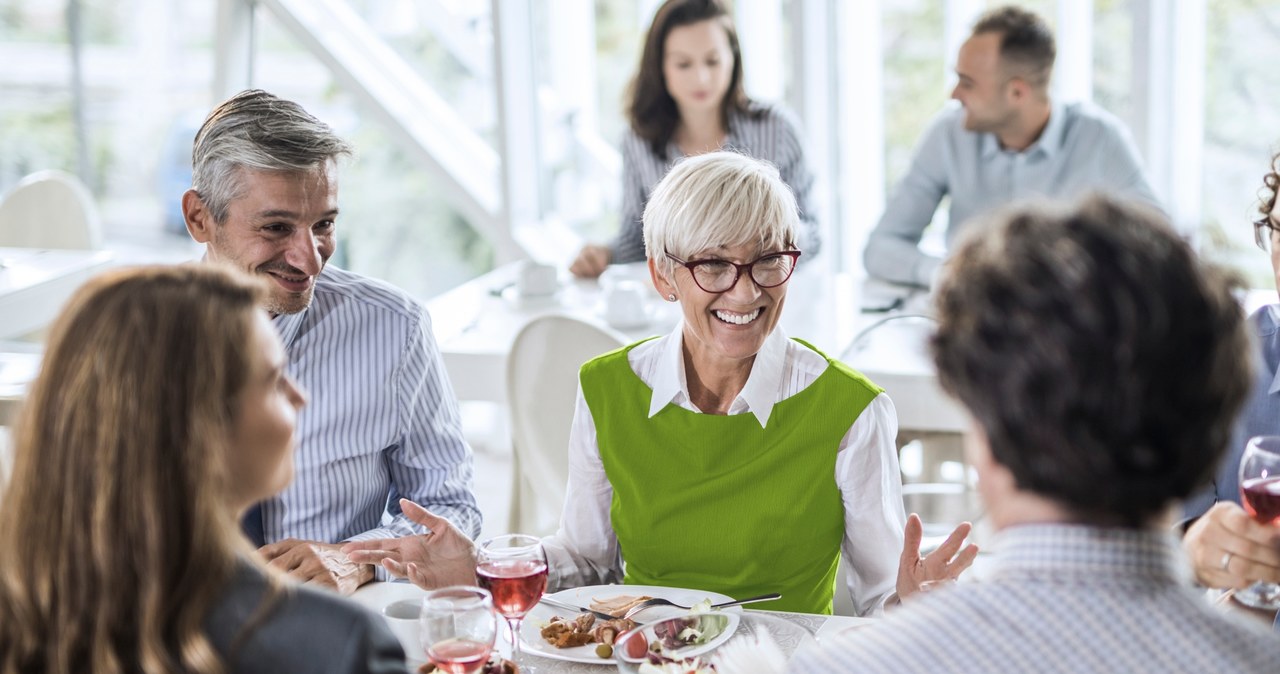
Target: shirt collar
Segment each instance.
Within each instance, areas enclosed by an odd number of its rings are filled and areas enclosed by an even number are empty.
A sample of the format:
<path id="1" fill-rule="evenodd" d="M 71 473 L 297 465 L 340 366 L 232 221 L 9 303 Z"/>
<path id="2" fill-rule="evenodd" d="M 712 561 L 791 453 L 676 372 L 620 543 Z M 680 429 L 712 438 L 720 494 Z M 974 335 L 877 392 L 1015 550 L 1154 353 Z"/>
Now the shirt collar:
<path id="1" fill-rule="evenodd" d="M 757 354 L 747 381 L 735 400 L 734 406 L 740 403 L 756 417 L 763 429 L 766 425 L 780 394 L 787 347 L 787 338 L 781 327 L 775 326 Z M 689 399 L 688 388 L 683 356 L 683 321 L 665 339 L 658 357 L 648 417 L 653 417 L 669 404 L 678 404 Z"/>
<path id="2" fill-rule="evenodd" d="M 1060 151 L 1064 143 L 1065 123 L 1065 107 L 1057 102 L 1051 105 L 1050 117 L 1044 129 L 1037 140 L 1021 153 L 1028 155 L 1039 152 L 1050 158 Z M 981 155 L 984 159 L 992 156 L 1001 151 L 997 137 L 994 133 L 983 133 L 981 140 Z"/>
<path id="3" fill-rule="evenodd" d="M 296 337 L 309 309 L 309 308 L 293 314 L 278 314 L 272 318 L 272 322 L 276 328 L 280 337 L 282 344 L 287 351 Z"/>
<path id="4" fill-rule="evenodd" d="M 1271 360 L 1272 349 L 1276 339 L 1274 336 L 1277 326 L 1280 326 L 1280 305 L 1271 304 L 1263 308 L 1264 314 L 1260 317 L 1262 324 L 1260 331 L 1260 338 L 1264 345 L 1264 353 L 1269 355 L 1263 362 Z M 1280 393 L 1280 367 L 1273 375 L 1268 394 L 1273 395 Z"/>
<path id="5" fill-rule="evenodd" d="M 1004 528 L 990 546 L 999 554 L 991 573 L 991 577 L 1044 576 L 1067 580 L 1077 579 L 1092 582 L 1118 577 L 1154 578 L 1189 585 L 1192 579 L 1190 570 L 1181 554 L 1181 547 L 1169 532 L 1161 530 L 1106 528 L 1075 524 L 1024 524 Z"/>
<path id="6" fill-rule="evenodd" d="M 1062 149 L 1064 143 L 1065 115 L 1064 106 L 1058 103 L 1053 103 L 1051 109 L 1049 119 L 1039 138 L 1025 151 L 1029 153 L 1039 151 L 1048 157 L 1052 157 Z"/>

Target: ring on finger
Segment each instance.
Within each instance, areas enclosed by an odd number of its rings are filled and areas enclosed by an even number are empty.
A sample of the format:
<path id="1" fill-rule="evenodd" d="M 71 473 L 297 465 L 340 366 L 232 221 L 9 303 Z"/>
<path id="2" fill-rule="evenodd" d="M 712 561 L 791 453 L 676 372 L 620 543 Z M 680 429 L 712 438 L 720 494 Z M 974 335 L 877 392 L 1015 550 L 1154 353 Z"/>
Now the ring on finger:
<path id="1" fill-rule="evenodd" d="M 1220 569 L 1224 572 L 1228 571 L 1228 569 L 1233 553 L 1227 550 L 1224 554 L 1220 563 Z"/>

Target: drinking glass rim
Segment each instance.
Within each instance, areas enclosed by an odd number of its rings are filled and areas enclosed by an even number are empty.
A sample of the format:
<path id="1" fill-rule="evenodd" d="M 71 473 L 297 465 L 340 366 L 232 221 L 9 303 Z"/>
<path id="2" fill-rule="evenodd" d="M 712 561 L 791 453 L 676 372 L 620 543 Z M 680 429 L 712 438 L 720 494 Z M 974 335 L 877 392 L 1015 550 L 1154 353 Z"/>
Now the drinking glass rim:
<path id="1" fill-rule="evenodd" d="M 448 607 L 464 610 L 487 605 L 492 606 L 492 595 L 490 591 L 480 587 L 459 585 L 441 588 L 431 591 L 422 598 L 422 606 L 424 613 L 429 608 L 435 609 Z"/>
<path id="2" fill-rule="evenodd" d="M 526 534 L 504 534 L 488 538 L 477 544 L 477 549 L 482 550 L 487 554 L 499 555 L 504 554 L 517 554 L 536 549 L 541 547 L 541 538 Z M 520 541 L 520 543 L 499 546 L 494 544 L 505 540 L 513 542 Z"/>
<path id="3" fill-rule="evenodd" d="M 1280 459 L 1280 435 L 1267 434 L 1250 437 L 1246 444 L 1246 450 L 1252 447 L 1255 452 L 1266 454 Z M 1264 442 L 1268 445 L 1274 445 L 1274 448 L 1264 446 Z"/>

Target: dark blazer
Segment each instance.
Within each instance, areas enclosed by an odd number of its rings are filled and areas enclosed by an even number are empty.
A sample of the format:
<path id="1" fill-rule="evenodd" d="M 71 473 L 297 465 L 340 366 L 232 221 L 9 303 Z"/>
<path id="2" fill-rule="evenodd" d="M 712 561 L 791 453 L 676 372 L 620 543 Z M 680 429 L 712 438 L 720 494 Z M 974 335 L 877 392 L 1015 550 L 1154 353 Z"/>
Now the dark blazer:
<path id="1" fill-rule="evenodd" d="M 291 584 L 276 598 L 270 611 L 232 651 L 232 645 L 243 625 L 255 615 L 265 591 L 266 581 L 262 571 L 246 563 L 238 568 L 224 593 L 209 613 L 205 625 L 209 638 L 230 672 L 271 674 L 292 672 L 348 674 L 407 673 L 404 651 L 382 618 L 339 596 L 310 588 Z"/>

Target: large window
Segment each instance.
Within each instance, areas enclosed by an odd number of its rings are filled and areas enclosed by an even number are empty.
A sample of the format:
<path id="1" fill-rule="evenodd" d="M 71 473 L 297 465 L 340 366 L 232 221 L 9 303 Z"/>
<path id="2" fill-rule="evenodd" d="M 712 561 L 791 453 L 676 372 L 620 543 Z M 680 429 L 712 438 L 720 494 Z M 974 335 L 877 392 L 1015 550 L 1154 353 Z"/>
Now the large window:
<path id="1" fill-rule="evenodd" d="M 260 10 L 256 18 L 258 43 L 254 65 L 254 85 L 295 101 L 329 123 L 356 148 L 354 156 L 340 167 L 339 197 L 341 213 L 338 226 L 339 248 L 334 261 L 344 267 L 392 282 L 418 297 L 427 298 L 439 294 L 493 267 L 493 247 L 450 205 L 437 181 L 410 157 L 367 106 L 336 82 L 328 69 L 286 32 L 271 13 Z M 435 36 L 435 30 L 417 23 L 412 3 L 366 3 L 371 27 L 393 31 L 385 38 L 418 74 L 436 85 L 463 119 L 470 120 L 477 132 L 492 136 L 495 123 L 490 83 L 481 84 Z M 453 17 L 481 32 L 487 28 L 487 20 L 482 17 Z"/>
<path id="2" fill-rule="evenodd" d="M 182 229 L 176 200 L 189 183 L 190 137 L 214 101 L 215 56 L 248 33 L 250 76 L 242 83 L 269 88 L 301 102 L 355 142 L 358 155 L 342 169 L 342 263 L 428 297 L 507 260 L 533 251 L 516 228 L 568 232 L 580 238 L 605 239 L 616 229 L 624 98 L 656 0 L 238 0 L 256 8 L 254 23 L 226 25 L 227 34 L 214 36 L 220 4 L 199 0 L 80 0 L 78 12 L 81 89 L 73 88 L 72 31 L 66 4 L 33 0 L 0 1 L 0 190 L 35 169 L 59 168 L 80 174 L 98 197 L 109 239 Z M 1151 166 L 1156 189 L 1167 198 L 1194 193 L 1199 199 L 1170 201 L 1180 225 L 1193 232 L 1205 254 L 1243 269 L 1257 286 L 1271 284 L 1266 257 L 1252 247 L 1249 222 L 1269 156 L 1280 146 L 1280 111 L 1272 104 L 1280 76 L 1280 0 L 1081 0 L 1027 0 L 1018 3 L 1043 14 L 1060 33 L 1059 65 L 1079 97 L 1089 98 L 1127 122 Z M 878 217 L 879 201 L 906 170 L 920 135 L 948 99 L 954 52 L 973 18 L 998 0 L 733 0 L 753 96 L 790 104 L 805 122 L 827 228 L 850 244 L 829 246 L 824 256 L 840 269 L 859 268 L 857 244 Z M 289 16 L 289 12 L 340 11 L 354 18 L 339 30 Z M 379 76 L 414 94 L 392 101 L 368 79 Z M 1204 95 L 1178 96 L 1188 80 L 1203 81 Z M 335 44 L 354 35 L 357 27 L 378 43 Z M 1203 40 L 1203 59 L 1170 58 L 1197 46 Z M 361 72 L 349 60 L 376 60 L 376 67 Z M 878 46 L 852 52 L 850 41 Z M 1189 124 L 1174 112 L 1196 111 Z"/>
<path id="3" fill-rule="evenodd" d="M 53 167 L 78 174 L 96 195 L 107 232 L 116 239 L 152 234 L 166 223 L 175 231 L 182 228 L 176 199 L 189 184 L 190 110 L 205 107 L 211 79 L 212 3 L 133 0 L 126 2 L 81 1 L 78 16 L 69 14 L 67 4 L 29 0 L 0 0 L 0 159 L 0 192 L 28 173 Z M 78 26 L 81 91 L 75 94 L 71 26 Z"/>
<path id="4" fill-rule="evenodd" d="M 1258 194 L 1273 151 L 1280 150 L 1280 108 L 1276 104 L 1280 85 L 1280 0 L 1210 0 L 1208 7 L 1203 185 L 1204 222 L 1200 246 L 1206 253 L 1247 273 L 1253 287 L 1268 288 L 1275 285 L 1266 254 L 1254 247 L 1251 221 L 1257 218 Z"/>

